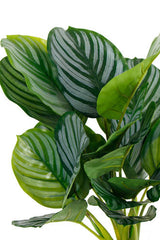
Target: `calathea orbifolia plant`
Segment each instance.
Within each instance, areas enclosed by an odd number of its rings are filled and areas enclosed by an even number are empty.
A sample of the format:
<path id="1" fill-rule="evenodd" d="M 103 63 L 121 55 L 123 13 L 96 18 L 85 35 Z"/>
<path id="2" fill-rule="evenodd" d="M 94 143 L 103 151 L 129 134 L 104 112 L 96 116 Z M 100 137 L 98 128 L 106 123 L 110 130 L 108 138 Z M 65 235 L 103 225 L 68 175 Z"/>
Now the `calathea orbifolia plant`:
<path id="1" fill-rule="evenodd" d="M 117 240 L 139 240 L 140 224 L 153 219 L 156 215 L 156 208 L 150 203 L 159 200 L 160 192 L 160 70 L 151 64 L 160 52 L 160 36 L 153 41 L 146 59 L 125 59 L 115 45 L 101 35 L 93 31 L 71 28 L 66 31 L 60 28 L 55 28 L 49 32 L 48 41 L 38 38 L 29 36 L 13 35 L 1 40 L 1 46 L 5 48 L 7 56 L 0 61 L 0 83 L 5 94 L 9 99 L 17 104 L 30 116 L 40 121 L 34 128 L 27 131 L 18 137 L 16 145 L 13 151 L 12 162 L 13 171 L 20 185 L 24 191 L 40 204 L 50 208 L 62 208 L 56 213 L 21 221 L 13 221 L 14 225 L 22 227 L 40 227 L 47 223 L 62 221 L 70 221 L 78 223 L 85 227 L 99 239 L 114 240 L 108 231 L 99 221 L 88 209 L 88 205 L 96 206 L 110 218 L 114 228 Z M 87 118 L 96 118 L 99 125 L 106 135 L 106 140 L 86 125 Z M 83 222 L 84 217 L 88 218 L 93 226 L 93 230 Z M 90 188 L 94 194 L 87 198 Z"/>

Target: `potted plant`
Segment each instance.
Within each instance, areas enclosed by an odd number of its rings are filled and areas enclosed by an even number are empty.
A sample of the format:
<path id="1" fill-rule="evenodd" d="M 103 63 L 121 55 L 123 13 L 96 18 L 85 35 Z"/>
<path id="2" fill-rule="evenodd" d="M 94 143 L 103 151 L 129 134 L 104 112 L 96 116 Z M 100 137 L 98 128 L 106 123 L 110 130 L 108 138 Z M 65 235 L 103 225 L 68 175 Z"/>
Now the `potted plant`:
<path id="1" fill-rule="evenodd" d="M 13 221 L 14 225 L 21 227 L 41 227 L 47 223 L 63 221 L 70 221 L 80 224 L 92 233 L 97 239 L 114 240 L 107 228 L 100 223 L 100 217 L 95 217 L 88 208 L 89 204 L 103 212 L 111 219 L 117 240 L 139 240 L 141 223 L 152 220 L 156 215 L 156 209 L 152 203 L 159 200 L 160 194 L 160 79 L 160 70 L 152 64 L 160 52 L 160 37 L 155 38 L 150 48 L 146 59 L 132 59 L 124 58 L 116 46 L 103 36 L 93 31 L 69 27 L 66 31 L 61 28 L 55 28 L 50 31 L 47 41 L 36 37 L 17 35 L 13 35 L 1 40 L 1 46 L 5 48 L 7 56 L 0 61 L 0 84 L 6 96 L 21 107 L 30 116 L 38 120 L 38 124 L 18 137 L 12 156 L 12 167 L 18 182 L 24 191 L 40 204 L 50 208 L 62 208 L 58 212 L 25 220 Z M 86 124 L 88 118 L 95 118 L 106 137 L 101 136 L 93 131 L 92 127 Z M 82 221 L 86 216 L 93 226 L 94 230 Z"/>

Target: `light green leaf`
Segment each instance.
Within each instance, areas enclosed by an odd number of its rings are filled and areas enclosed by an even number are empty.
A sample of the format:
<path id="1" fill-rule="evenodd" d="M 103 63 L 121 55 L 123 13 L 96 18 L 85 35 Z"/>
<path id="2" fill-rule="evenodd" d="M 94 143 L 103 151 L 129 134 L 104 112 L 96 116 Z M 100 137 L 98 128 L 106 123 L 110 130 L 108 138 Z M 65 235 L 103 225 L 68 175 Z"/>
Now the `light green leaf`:
<path id="1" fill-rule="evenodd" d="M 63 167 L 65 170 L 64 181 L 67 182 L 68 187 L 67 188 L 64 203 L 68 196 L 75 180 L 79 173 L 81 164 L 80 161 L 81 155 L 84 150 L 88 145 L 89 144 L 89 140 L 85 132 L 82 121 L 79 118 L 75 113 L 71 112 L 64 114 L 60 119 L 55 129 L 55 138 L 57 147 L 61 160 Z"/>
<path id="2" fill-rule="evenodd" d="M 2 39 L 1 44 L 5 49 L 8 56 L 10 62 L 15 69 L 21 73 L 22 73 L 25 78 L 26 83 L 30 91 L 32 91 L 43 103 L 49 107 L 56 113 L 61 115 L 72 108 L 70 106 L 64 97 L 59 90 L 55 83 L 56 82 L 57 72 L 55 65 L 49 59 L 46 47 L 46 41 L 42 39 L 28 36 L 13 35 L 11 36 L 7 36 L 7 39 Z"/>
<path id="3" fill-rule="evenodd" d="M 125 216 L 123 212 L 121 211 L 117 211 L 109 210 L 106 205 L 106 204 L 100 201 L 99 199 L 95 198 L 97 204 L 108 217 L 114 219 L 118 224 L 126 226 L 126 225 L 130 225 L 137 224 L 137 223 L 150 221 L 154 218 L 156 217 L 156 208 L 153 206 L 151 206 L 149 207 L 145 216 Z"/>
<path id="4" fill-rule="evenodd" d="M 55 28 L 50 31 L 48 38 L 48 51 L 51 58 L 57 65 L 58 73 L 58 77 L 59 83 L 63 89 L 63 93 L 66 98 L 75 109 L 83 113 L 87 116 L 93 117 L 97 117 L 96 103 L 98 95 L 101 89 L 109 80 L 118 75 L 127 69 L 128 69 L 125 60 L 117 48 L 108 40 L 101 35 L 95 32 L 88 30 L 82 29 L 78 29 L 69 27 L 67 31 L 61 28 Z"/>
<path id="5" fill-rule="evenodd" d="M 120 75 L 115 77 L 108 83 L 103 87 L 98 97 L 97 104 L 97 110 L 100 115 L 107 118 L 120 120 L 120 124 L 126 112 L 127 108 L 137 89 L 141 83 L 147 72 L 149 68 L 154 60 L 159 54 L 160 52 L 159 52 L 154 55 L 149 57 L 138 64 L 134 67 L 121 74 Z"/>
<path id="6" fill-rule="evenodd" d="M 35 217 L 31 218 L 27 220 L 23 220 L 13 221 L 12 224 L 16 226 L 23 227 L 41 227 L 45 224 L 53 222 L 69 221 L 79 223 L 82 221 L 86 214 L 87 204 L 84 200 L 78 200 L 70 203 L 62 210 L 59 212 L 55 214 L 48 214 L 43 216 Z"/>
<path id="7" fill-rule="evenodd" d="M 160 33 L 153 41 L 149 50 L 147 57 L 149 57 L 155 55 L 160 49 Z"/>
<path id="8" fill-rule="evenodd" d="M 62 207 L 63 200 L 66 193 L 67 184 L 64 180 L 65 171 L 62 166 L 60 158 L 58 154 L 56 144 L 54 138 L 54 133 L 51 131 L 35 128 L 30 130 L 29 130 L 20 136 L 18 136 L 18 140 L 13 152 L 12 159 L 12 165 L 14 173 L 19 183 L 23 190 L 39 203 L 47 207 L 57 208 Z"/>
<path id="9" fill-rule="evenodd" d="M 1 60 L 0 65 L 0 83 L 5 94 L 9 99 L 17 104 L 30 116 L 40 121 L 53 127 L 55 126 L 59 118 L 57 114 L 52 111 L 52 109 L 45 105 L 33 92 L 29 90 L 26 84 L 25 79 L 22 74 L 13 68 L 9 62 L 7 57 L 6 57 Z"/>
<path id="10" fill-rule="evenodd" d="M 91 160 L 87 162 L 84 164 L 84 168 L 89 178 L 97 178 L 109 172 L 110 171 L 119 171 L 123 166 L 125 159 L 131 148 L 131 146 L 127 146 L 125 147 L 119 148 L 107 154 L 100 158 Z"/>
<path id="11" fill-rule="evenodd" d="M 142 163 L 142 165 L 145 170 L 149 175 L 150 176 L 152 176 L 156 170 L 160 167 L 160 119 L 158 119 L 151 128 L 151 129 L 147 137 L 144 142 L 141 155 Z"/>
<path id="12" fill-rule="evenodd" d="M 134 199 L 141 190 L 147 187 L 151 186 L 155 186 L 159 184 L 160 184 L 160 180 L 155 180 L 133 179 L 129 179 L 121 177 L 113 177 L 108 180 L 108 182 L 110 185 L 112 189 L 116 195 L 122 197 L 122 198 L 131 199 L 131 198 Z"/>

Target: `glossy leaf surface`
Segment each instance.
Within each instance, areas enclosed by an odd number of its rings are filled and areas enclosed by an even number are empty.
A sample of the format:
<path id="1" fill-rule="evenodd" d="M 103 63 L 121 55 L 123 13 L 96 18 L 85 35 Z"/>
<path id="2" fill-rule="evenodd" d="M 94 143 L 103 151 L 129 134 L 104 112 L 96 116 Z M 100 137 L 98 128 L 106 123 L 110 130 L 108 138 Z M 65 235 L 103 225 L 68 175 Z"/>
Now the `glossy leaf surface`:
<path id="1" fill-rule="evenodd" d="M 97 110 L 100 115 L 107 118 L 112 119 L 116 119 L 122 121 L 128 106 L 136 91 L 143 79 L 146 74 L 154 59 L 158 56 L 159 52 L 154 55 L 149 57 L 138 64 L 134 67 L 128 70 L 112 79 L 109 83 L 104 86 L 99 95 L 97 102 Z"/>
<path id="2" fill-rule="evenodd" d="M 65 194 L 67 186 L 67 182 L 64 181 L 64 170 L 60 160 L 54 138 L 53 132 L 39 129 L 35 128 L 36 129 L 29 130 L 22 135 L 18 136 L 18 140 L 13 152 L 12 160 L 12 164 L 13 170 L 18 181 L 23 190 L 39 203 L 45 206 L 50 207 L 57 208 L 62 206 L 63 201 Z"/>
<path id="3" fill-rule="evenodd" d="M 57 147 L 61 160 L 65 172 L 64 177 L 64 181 L 67 182 L 68 187 L 66 193 L 65 201 L 79 172 L 80 170 L 80 158 L 82 153 L 89 143 L 89 140 L 85 132 L 82 121 L 79 118 L 75 113 L 71 112 L 63 115 L 59 121 L 55 129 L 55 138 Z"/>
<path id="4" fill-rule="evenodd" d="M 19 105 L 28 115 L 42 122 L 51 126 L 55 126 L 59 118 L 59 116 L 53 112 L 51 108 L 47 107 L 33 92 L 29 90 L 26 84 L 25 79 L 22 74 L 13 68 L 9 62 L 7 57 L 6 57 L 1 60 L 0 65 L 0 83 L 6 96 L 12 101 Z"/>
<path id="5" fill-rule="evenodd" d="M 131 146 L 127 146 L 125 147 L 119 148 L 105 155 L 101 158 L 95 159 L 89 161 L 84 164 L 84 168 L 89 178 L 97 178 L 111 171 L 119 171 L 123 166 L 125 159 L 131 148 Z"/>
<path id="6" fill-rule="evenodd" d="M 135 179 L 129 179 L 121 177 L 113 177 L 108 180 L 108 182 L 110 185 L 112 189 L 116 195 L 127 199 L 134 199 L 141 190 L 149 186 L 155 186 L 159 184 L 160 184 L 160 181 L 158 180 L 153 180 Z"/>
<path id="7" fill-rule="evenodd" d="M 151 129 L 146 139 L 145 140 L 143 147 L 141 156 L 142 160 L 142 163 L 144 168 L 149 175 L 152 176 L 156 170 L 160 167 L 160 119 L 158 119 L 154 124 Z"/>
<path id="8" fill-rule="evenodd" d="M 53 214 L 49 214 L 42 216 L 30 218 L 31 219 L 25 220 L 13 221 L 12 224 L 16 226 L 23 227 L 42 227 L 44 224 L 54 222 L 69 221 L 79 223 L 82 221 L 86 214 L 87 204 L 84 200 L 78 200 L 70 203 L 62 210 L 60 212 Z"/>
<path id="9" fill-rule="evenodd" d="M 104 199 L 106 203 L 108 208 L 112 210 L 118 210 L 128 208 L 130 208 L 142 205 L 146 203 L 147 202 L 145 202 L 127 201 L 122 198 L 121 198 L 117 196 L 113 193 L 111 188 L 108 183 L 103 181 L 100 179 L 92 179 L 91 183 L 96 193 Z M 91 203 L 91 199 L 89 199 L 89 203 Z"/>
<path id="10" fill-rule="evenodd" d="M 60 84 L 63 88 L 63 93 L 66 98 L 75 109 L 83 113 L 88 116 L 93 117 L 97 117 L 96 103 L 98 95 L 101 89 L 109 80 L 123 72 L 127 67 L 125 60 L 122 56 L 118 49 L 108 40 L 101 35 L 95 32 L 83 29 L 78 29 L 69 27 L 67 31 L 61 28 L 55 28 L 50 31 L 48 38 L 48 51 L 50 55 L 52 60 L 57 64 L 58 74 L 58 79 Z"/>
<path id="11" fill-rule="evenodd" d="M 18 71 L 23 74 L 28 87 L 36 96 L 40 98 L 43 103 L 49 107 L 55 112 L 60 115 L 61 115 L 72 108 L 70 106 L 61 93 L 55 83 L 55 80 L 57 76 L 57 71 L 55 65 L 51 64 L 47 51 L 46 46 L 46 41 L 42 39 L 28 36 L 14 35 L 12 36 L 8 36 L 7 39 L 2 39 L 1 44 L 5 49 L 7 53 L 10 62 L 14 68 Z"/>
<path id="12" fill-rule="evenodd" d="M 145 216 L 125 216 L 122 211 L 113 211 L 108 209 L 105 203 L 101 202 L 99 199 L 95 198 L 95 202 L 97 202 L 97 204 L 108 217 L 114 219 L 118 224 L 126 226 L 126 225 L 130 225 L 137 224 L 137 223 L 151 221 L 154 217 L 155 219 L 156 213 L 156 208 L 153 206 L 151 206 L 149 207 Z"/>

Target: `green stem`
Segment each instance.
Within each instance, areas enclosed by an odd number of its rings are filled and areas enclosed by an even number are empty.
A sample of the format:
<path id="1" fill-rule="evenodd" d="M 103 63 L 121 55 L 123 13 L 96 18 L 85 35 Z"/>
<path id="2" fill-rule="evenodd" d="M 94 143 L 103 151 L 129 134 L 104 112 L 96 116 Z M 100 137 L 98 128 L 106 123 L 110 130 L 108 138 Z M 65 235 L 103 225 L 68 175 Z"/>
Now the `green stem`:
<path id="1" fill-rule="evenodd" d="M 90 232 L 97 238 L 100 240 L 104 240 L 104 238 L 103 238 L 96 233 L 85 224 L 81 222 L 82 223 L 78 223 L 85 228 Z"/>
<path id="2" fill-rule="evenodd" d="M 86 217 L 87 215 L 89 220 L 90 218 L 91 217 L 95 224 L 98 228 L 103 236 L 102 240 L 103 239 L 108 240 L 113 240 L 113 239 L 109 233 L 104 227 L 97 219 L 88 209 L 87 212 Z"/>

